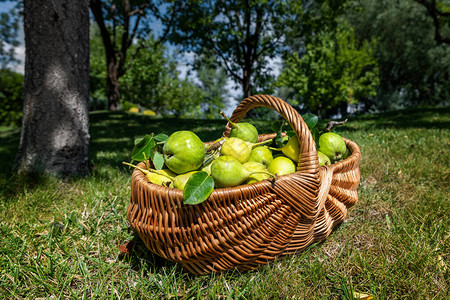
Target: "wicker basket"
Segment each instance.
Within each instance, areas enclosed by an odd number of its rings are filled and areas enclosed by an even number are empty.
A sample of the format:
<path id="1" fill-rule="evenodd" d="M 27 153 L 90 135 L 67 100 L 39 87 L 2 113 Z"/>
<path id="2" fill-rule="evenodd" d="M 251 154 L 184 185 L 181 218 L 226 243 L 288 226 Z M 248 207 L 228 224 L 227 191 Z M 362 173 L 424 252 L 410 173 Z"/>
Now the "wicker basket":
<path id="1" fill-rule="evenodd" d="M 331 232 L 334 227 L 346 218 L 348 208 L 354 205 L 358 199 L 356 190 L 360 181 L 359 165 L 361 154 L 358 145 L 348 139 L 344 139 L 352 155 L 346 159 L 327 167 L 319 167 L 316 148 L 310 132 L 300 115 L 289 105 L 277 97 L 258 95 L 244 99 L 234 111 L 231 120 L 238 123 L 250 109 L 260 106 L 267 107 L 277 112 L 287 120 L 301 142 L 301 150 L 296 173 L 280 176 L 274 181 L 267 180 L 252 184 L 214 190 L 209 199 L 198 205 L 184 205 L 182 191 L 149 183 L 141 171 L 135 170 L 132 175 L 131 184 L 131 198 L 128 208 L 127 215 L 133 227 L 150 250 L 163 258 L 180 263 L 189 271 L 195 274 L 201 274 L 237 268 L 241 270 L 248 270 L 269 262 L 279 256 L 301 251 L 310 244 L 324 240 Z M 224 132 L 224 137 L 229 135 L 231 128 L 228 123 Z M 259 135 L 260 141 L 271 136 Z M 139 166 L 145 168 L 144 162 Z"/>

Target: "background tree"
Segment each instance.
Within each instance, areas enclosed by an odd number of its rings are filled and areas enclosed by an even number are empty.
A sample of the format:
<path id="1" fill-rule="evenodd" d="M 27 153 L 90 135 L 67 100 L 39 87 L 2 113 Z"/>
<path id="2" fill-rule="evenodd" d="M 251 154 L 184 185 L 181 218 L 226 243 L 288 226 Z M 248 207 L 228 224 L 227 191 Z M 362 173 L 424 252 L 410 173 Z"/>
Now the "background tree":
<path id="1" fill-rule="evenodd" d="M 359 45 L 355 38 L 353 30 L 345 21 L 341 21 L 336 28 L 324 28 L 319 32 L 315 32 L 314 38 L 310 38 L 303 51 L 302 57 L 297 52 L 287 58 L 285 66 L 279 78 L 279 85 L 289 87 L 294 91 L 293 96 L 296 102 L 303 103 L 304 107 L 316 113 L 321 116 L 324 111 L 334 108 L 341 103 L 355 104 L 360 99 L 375 96 L 378 82 L 378 70 L 376 61 L 372 55 L 371 45 L 367 41 Z"/>
<path id="2" fill-rule="evenodd" d="M 173 5 L 162 8 L 158 1 L 133 0 L 114 0 L 110 1 L 102 0 L 90 0 L 90 7 L 94 18 L 99 27 L 105 51 L 107 76 L 106 83 L 106 90 L 108 101 L 108 108 L 111 110 L 119 110 L 120 98 L 119 78 L 124 75 L 144 45 L 144 41 L 148 38 L 149 33 L 151 32 L 150 19 L 154 17 L 164 20 L 167 27 L 158 40 L 158 44 L 164 42 L 169 28 L 172 21 L 168 16 L 174 14 L 177 10 L 178 6 L 183 7 L 183 1 L 175 1 Z M 159 12 L 159 9 L 164 10 L 164 12 Z"/>
<path id="3" fill-rule="evenodd" d="M 208 57 L 209 61 L 200 61 L 197 73 L 198 80 L 194 81 L 189 75 L 184 79 L 180 78 L 180 62 L 174 58 L 184 56 L 176 51 L 171 51 L 150 35 L 141 45 L 132 45 L 129 51 L 134 52 L 134 47 L 141 47 L 140 51 L 129 65 L 127 72 L 119 80 L 120 93 L 122 100 L 122 110 L 130 105 L 140 105 L 141 110 L 148 109 L 155 111 L 157 115 L 196 116 L 201 118 L 218 117 L 218 109 L 223 109 L 223 103 L 226 92 L 224 88 L 227 80 L 225 72 L 210 61 L 213 57 Z M 100 34 L 97 25 L 93 24 L 91 28 L 90 79 L 91 109 L 99 109 L 106 108 L 105 84 L 106 76 L 104 51 Z"/>
<path id="4" fill-rule="evenodd" d="M 426 8 L 428 13 L 431 17 L 433 21 L 434 29 L 435 27 L 434 37 L 437 42 L 442 43 L 450 44 L 450 33 L 449 29 L 450 21 L 450 2 L 446 1 L 439 1 L 433 0 L 429 1 L 425 0 L 413 0 L 421 4 Z"/>
<path id="5" fill-rule="evenodd" d="M 268 61 L 275 57 L 285 41 L 293 24 L 298 23 L 302 4 L 294 1 L 256 0 L 230 0 L 226 1 L 189 1 L 184 8 L 174 15 L 174 26 L 170 36 L 172 41 L 183 46 L 185 50 L 201 54 L 207 51 L 213 50 L 219 61 L 226 68 L 228 75 L 242 87 L 243 97 L 247 97 L 258 89 L 259 85 L 255 80 L 257 74 L 263 74 L 269 71 Z"/>
<path id="6" fill-rule="evenodd" d="M 401 0 L 397 1 L 381 0 L 376 1 L 366 0 L 351 1 L 352 9 L 348 9 L 346 17 L 352 25 L 359 40 L 366 40 L 376 39 L 377 43 L 374 48 L 374 55 L 378 61 L 380 78 L 377 96 L 372 103 L 367 103 L 371 109 L 381 110 L 392 109 L 407 105 L 446 103 L 450 96 L 450 48 L 446 43 L 437 44 L 434 38 L 434 26 L 424 7 L 411 0 Z"/>
<path id="7" fill-rule="evenodd" d="M 159 115 L 165 116 L 169 115 L 189 117 L 200 117 L 202 113 L 201 108 L 202 99 L 200 90 L 189 78 L 181 79 L 179 70 L 177 68 L 178 62 L 172 58 L 166 48 L 161 44 L 151 38 L 145 41 L 144 46 L 139 53 L 137 57 L 132 63 L 128 71 L 121 79 L 121 92 L 126 100 L 155 111 Z"/>
<path id="8" fill-rule="evenodd" d="M 106 89 L 108 101 L 108 108 L 111 110 L 119 110 L 120 104 L 119 79 L 125 72 L 127 68 L 125 65 L 127 58 L 128 50 L 136 39 L 138 40 L 148 32 L 142 29 L 141 21 L 148 13 L 149 4 L 144 1 L 112 1 L 90 0 L 90 7 L 93 16 L 100 30 L 105 52 L 107 76 L 106 85 Z M 132 59 L 140 48 L 138 47 L 136 52 L 131 55 Z"/>
<path id="9" fill-rule="evenodd" d="M 87 0 L 77 1 L 45 0 L 40 1 L 24 0 L 24 24 L 26 51 L 25 74 L 25 92 L 22 128 L 19 148 L 15 164 L 18 171 L 30 172 L 41 171 L 60 176 L 88 174 L 88 145 L 89 141 L 88 126 L 89 66 L 89 9 Z"/>
<path id="10" fill-rule="evenodd" d="M 15 9 L 11 9 L 8 13 L 1 13 L 0 16 L 0 69 L 5 69 L 9 68 L 19 61 L 17 59 L 15 56 L 15 47 L 19 46 L 18 35 L 18 27 L 19 29 L 18 20 L 19 20 Z"/>

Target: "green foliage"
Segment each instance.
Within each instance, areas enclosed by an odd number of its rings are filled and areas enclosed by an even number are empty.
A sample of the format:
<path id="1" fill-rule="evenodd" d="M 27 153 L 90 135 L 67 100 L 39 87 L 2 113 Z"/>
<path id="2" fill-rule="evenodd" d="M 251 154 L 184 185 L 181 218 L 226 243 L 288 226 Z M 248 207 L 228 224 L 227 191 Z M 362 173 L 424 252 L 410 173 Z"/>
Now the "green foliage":
<path id="1" fill-rule="evenodd" d="M 380 81 L 377 98 L 367 102 L 367 106 L 371 106 L 375 109 L 389 109 L 407 105 L 447 103 L 450 97 L 450 46 L 443 44 L 437 44 L 434 38 L 435 29 L 432 20 L 424 7 L 414 1 L 408 0 L 393 1 L 385 0 L 374 1 L 369 0 L 351 1 L 352 9 L 347 10 L 347 18 L 355 29 L 356 36 L 360 39 L 377 39 L 373 54 L 377 59 L 379 67 Z"/>
<path id="2" fill-rule="evenodd" d="M 0 13 L 0 69 L 5 69 L 13 65 L 18 62 L 15 56 L 15 47 L 19 46 L 18 35 L 19 24 L 19 20 L 16 11 L 13 9 L 6 13 L 4 12 Z"/>
<path id="3" fill-rule="evenodd" d="M 325 28 L 314 35 L 305 46 L 304 54 L 300 56 L 297 52 L 287 58 L 285 67 L 279 78 L 279 85 L 294 89 L 296 100 L 302 103 L 309 109 L 320 114 L 321 111 L 331 109 L 343 102 L 352 104 L 357 103 L 359 99 L 372 97 L 376 95 L 376 88 L 378 84 L 378 70 L 376 61 L 372 54 L 372 43 L 365 41 L 360 45 L 355 38 L 353 29 L 342 20 L 336 29 Z"/>
<path id="4" fill-rule="evenodd" d="M 0 125 L 19 125 L 22 114 L 24 75 L 4 69 L 0 71 Z"/>

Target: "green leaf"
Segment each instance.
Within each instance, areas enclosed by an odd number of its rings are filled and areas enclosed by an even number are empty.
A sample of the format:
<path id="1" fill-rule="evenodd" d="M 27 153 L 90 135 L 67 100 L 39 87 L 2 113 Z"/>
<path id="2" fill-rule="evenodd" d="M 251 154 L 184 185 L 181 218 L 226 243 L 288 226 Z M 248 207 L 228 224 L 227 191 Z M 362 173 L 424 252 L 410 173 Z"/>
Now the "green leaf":
<path id="1" fill-rule="evenodd" d="M 272 128 L 273 132 L 277 133 L 281 131 L 282 129 L 282 128 L 284 121 L 282 120 L 275 120 L 271 125 L 271 130 Z"/>
<path id="2" fill-rule="evenodd" d="M 134 145 L 136 145 L 144 139 L 143 137 L 139 138 L 136 138 L 134 141 Z"/>
<path id="3" fill-rule="evenodd" d="M 286 134 L 289 138 L 295 135 L 296 134 L 295 131 L 291 130 L 289 131 L 287 131 Z"/>
<path id="4" fill-rule="evenodd" d="M 317 149 L 319 144 L 318 141 L 319 143 L 319 138 L 321 134 L 320 130 L 318 128 L 315 128 L 311 129 L 312 138 L 316 144 Z"/>
<path id="5" fill-rule="evenodd" d="M 168 135 L 164 134 L 159 134 L 154 137 L 154 138 L 156 142 L 163 142 L 168 141 L 166 140 L 170 137 Z"/>
<path id="6" fill-rule="evenodd" d="M 310 130 L 314 128 L 317 125 L 318 121 L 318 116 L 314 114 L 310 113 L 306 113 L 308 114 L 304 114 L 302 117 L 304 121 L 307 125 Z"/>
<path id="7" fill-rule="evenodd" d="M 156 170 L 160 170 L 163 168 L 164 164 L 164 159 L 163 154 L 156 150 L 153 150 L 151 154 L 151 159 L 154 166 Z"/>
<path id="8" fill-rule="evenodd" d="M 214 189 L 214 182 L 213 178 L 203 171 L 200 171 L 195 173 L 190 177 L 185 186 L 183 193 L 183 198 L 185 204 L 193 205 L 198 204 L 206 200 L 213 191 Z"/>
<path id="9" fill-rule="evenodd" d="M 275 145 L 280 148 L 283 146 L 284 139 L 282 135 L 282 128 L 284 124 L 285 121 L 283 120 L 275 120 L 271 125 L 271 129 L 277 134 L 274 140 Z"/>
<path id="10" fill-rule="evenodd" d="M 131 154 L 131 159 L 137 161 L 143 161 L 151 155 L 152 151 L 155 146 L 155 144 L 153 136 L 149 135 L 145 135 L 144 138 L 140 139 L 137 144 L 133 147 Z"/>
<path id="11" fill-rule="evenodd" d="M 278 148 L 281 148 L 283 146 L 284 140 L 283 136 L 279 134 L 277 134 L 274 140 L 275 144 Z"/>

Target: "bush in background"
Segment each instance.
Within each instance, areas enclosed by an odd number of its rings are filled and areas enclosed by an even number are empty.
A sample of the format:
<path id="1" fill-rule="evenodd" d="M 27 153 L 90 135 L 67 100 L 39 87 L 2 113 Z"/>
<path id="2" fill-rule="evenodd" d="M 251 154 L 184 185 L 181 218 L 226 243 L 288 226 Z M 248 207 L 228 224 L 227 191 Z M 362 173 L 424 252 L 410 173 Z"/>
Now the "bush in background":
<path id="1" fill-rule="evenodd" d="M 24 76 L 23 75 L 3 68 L 0 72 L 0 125 L 8 126 L 15 125 L 20 125 L 22 115 L 23 95 Z"/>

